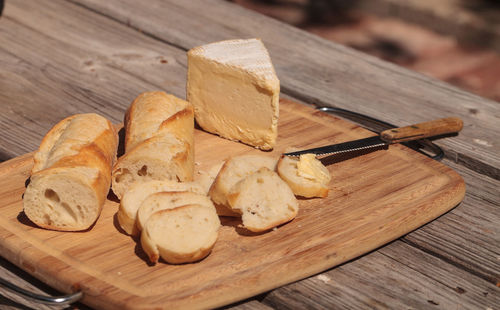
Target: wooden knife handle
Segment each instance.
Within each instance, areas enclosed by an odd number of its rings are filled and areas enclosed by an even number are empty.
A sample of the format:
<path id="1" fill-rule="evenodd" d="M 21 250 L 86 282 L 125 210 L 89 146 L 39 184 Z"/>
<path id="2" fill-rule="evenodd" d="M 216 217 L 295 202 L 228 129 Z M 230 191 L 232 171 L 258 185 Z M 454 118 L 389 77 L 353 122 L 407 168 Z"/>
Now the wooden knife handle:
<path id="1" fill-rule="evenodd" d="M 458 132 L 463 128 L 463 122 L 460 118 L 450 117 L 417 124 L 399 128 L 389 129 L 381 132 L 380 135 L 381 139 L 389 143 L 396 143 L 420 139 L 433 136 Z"/>

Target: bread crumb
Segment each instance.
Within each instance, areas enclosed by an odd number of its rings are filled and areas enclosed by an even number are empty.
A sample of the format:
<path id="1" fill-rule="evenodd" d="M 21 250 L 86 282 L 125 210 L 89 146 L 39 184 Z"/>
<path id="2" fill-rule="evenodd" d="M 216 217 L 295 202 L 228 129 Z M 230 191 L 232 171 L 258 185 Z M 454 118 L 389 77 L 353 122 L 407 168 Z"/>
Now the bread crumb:
<path id="1" fill-rule="evenodd" d="M 321 274 L 317 276 L 317 279 L 325 283 L 329 283 L 331 280 L 331 278 L 326 275 L 322 274 Z"/>
<path id="2" fill-rule="evenodd" d="M 123 272 L 119 271 L 118 270 L 117 275 L 121 276 L 123 274 L 121 273 Z"/>
<path id="3" fill-rule="evenodd" d="M 201 165 L 201 163 L 196 161 L 193 163 L 197 166 Z"/>
<path id="4" fill-rule="evenodd" d="M 273 227 L 273 229 L 271 230 L 276 231 L 277 229 L 277 227 Z"/>

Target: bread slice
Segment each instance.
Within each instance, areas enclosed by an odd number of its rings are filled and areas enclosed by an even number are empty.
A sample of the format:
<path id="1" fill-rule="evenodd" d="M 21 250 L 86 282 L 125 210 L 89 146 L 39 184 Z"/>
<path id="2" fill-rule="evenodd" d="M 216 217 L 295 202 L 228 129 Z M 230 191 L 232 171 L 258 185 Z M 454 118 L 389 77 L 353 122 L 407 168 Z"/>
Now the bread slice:
<path id="1" fill-rule="evenodd" d="M 299 210 L 298 202 L 289 186 L 274 172 L 265 167 L 260 169 L 256 172 L 246 177 L 233 186 L 228 195 L 228 202 L 233 209 L 242 214 L 242 218 L 243 226 L 247 229 L 254 232 L 260 232 L 265 231 L 287 222 L 295 218 Z"/>
<path id="2" fill-rule="evenodd" d="M 108 120 L 99 115 L 91 113 L 71 116 L 61 121 L 48 132 L 42 141 L 38 151 L 34 155 L 34 165 L 31 172 L 31 178 L 23 197 L 23 205 L 26 216 L 37 225 L 44 228 L 63 231 L 76 231 L 88 229 L 97 219 L 108 194 L 111 180 L 111 168 L 116 157 L 118 138 L 115 128 Z"/>
<path id="3" fill-rule="evenodd" d="M 242 155 L 233 157 L 227 160 L 222 167 L 210 189 L 209 194 L 217 209 L 219 215 L 224 216 L 240 216 L 240 214 L 231 209 L 227 199 L 227 196 L 232 187 L 242 179 L 263 167 L 266 167 L 271 170 L 275 169 L 277 163 L 277 159 L 272 157 L 261 155 Z"/>
<path id="4" fill-rule="evenodd" d="M 290 187 L 294 193 L 296 195 L 308 198 L 317 197 L 327 197 L 329 189 L 328 185 L 331 179 L 330 171 L 317 159 L 314 154 L 304 154 L 299 157 L 283 156 L 278 162 L 277 171 L 280 176 Z"/>
<path id="5" fill-rule="evenodd" d="M 155 180 L 136 183 L 129 187 L 123 196 L 117 214 L 118 221 L 121 227 L 127 234 L 134 235 L 138 235 L 139 231 L 137 228 L 136 223 L 137 212 L 141 204 L 149 195 L 160 192 L 179 191 L 188 191 L 200 194 L 205 194 L 205 189 L 193 182 L 179 182 L 172 180 L 165 180 L 163 181 Z"/>
<path id="6" fill-rule="evenodd" d="M 157 263 L 160 257 L 167 262 L 173 264 L 177 264 L 194 262 L 205 258 L 211 251 L 218 237 L 218 231 L 220 227 L 220 222 L 215 210 L 201 205 L 192 204 L 178 207 L 173 209 L 166 209 L 153 213 L 148 220 L 141 234 L 141 245 L 152 263 Z"/>
<path id="7" fill-rule="evenodd" d="M 175 180 L 181 182 L 193 180 L 193 163 L 190 162 L 190 148 L 187 143 L 178 139 L 170 133 L 162 133 L 151 138 L 138 145 L 131 151 L 119 158 L 113 169 L 113 174 L 112 185 L 113 191 L 120 200 L 128 188 L 133 184 L 137 182 L 145 182 L 153 180 Z"/>
<path id="8" fill-rule="evenodd" d="M 125 154 L 119 158 L 112 172 L 112 190 L 120 200 L 129 186 L 136 182 L 145 182 L 151 180 L 167 180 L 192 181 L 194 172 L 194 112 L 192 107 L 188 102 L 162 92 L 147 92 L 138 96 L 130 106 L 125 116 Z"/>
<path id="9" fill-rule="evenodd" d="M 142 231 L 147 221 L 152 214 L 163 209 L 172 209 L 183 205 L 194 204 L 206 206 L 215 212 L 215 208 L 211 200 L 206 195 L 185 191 L 181 191 L 179 192 L 160 192 L 149 195 L 141 204 L 137 212 L 136 227 L 137 225 L 138 230 Z"/>
<path id="10" fill-rule="evenodd" d="M 224 161 L 220 161 L 222 162 L 216 164 L 211 167 L 210 167 L 208 171 L 204 171 L 200 170 L 195 176 L 195 178 L 194 182 L 195 182 L 205 189 L 207 196 L 210 189 L 222 167 L 224 163 Z"/>

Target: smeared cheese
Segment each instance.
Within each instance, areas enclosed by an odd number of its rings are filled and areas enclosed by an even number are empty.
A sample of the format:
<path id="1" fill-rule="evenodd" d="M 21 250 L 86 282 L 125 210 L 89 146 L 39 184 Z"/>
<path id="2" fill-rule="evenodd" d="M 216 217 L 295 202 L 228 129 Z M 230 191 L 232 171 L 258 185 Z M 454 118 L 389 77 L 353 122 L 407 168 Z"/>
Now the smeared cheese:
<path id="1" fill-rule="evenodd" d="M 326 183 L 330 182 L 331 176 L 327 168 L 316 158 L 314 154 L 304 154 L 300 156 L 299 160 L 297 163 L 297 174 L 300 176 L 310 180 L 315 181 L 319 183 Z"/>
<path id="2" fill-rule="evenodd" d="M 259 39 L 233 40 L 218 42 L 194 48 L 188 52 L 188 67 L 187 100 L 194 105 L 196 122 L 205 130 L 219 135 L 227 139 L 240 141 L 264 150 L 272 149 L 276 142 L 279 111 L 279 97 L 280 85 L 267 50 Z"/>

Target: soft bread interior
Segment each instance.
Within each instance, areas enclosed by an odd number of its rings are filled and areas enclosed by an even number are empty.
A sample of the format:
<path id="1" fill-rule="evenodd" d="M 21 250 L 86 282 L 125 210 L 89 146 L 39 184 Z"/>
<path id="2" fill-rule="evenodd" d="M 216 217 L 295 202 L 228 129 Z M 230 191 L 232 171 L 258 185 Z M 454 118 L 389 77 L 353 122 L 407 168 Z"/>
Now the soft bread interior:
<path id="1" fill-rule="evenodd" d="M 194 163 L 187 159 L 191 157 L 190 148 L 185 141 L 181 141 L 171 134 L 165 133 L 153 137 L 143 142 L 120 158 L 113 169 L 112 178 L 112 184 L 113 192 L 121 199 L 126 190 L 135 182 L 146 182 L 152 180 L 166 180 L 191 181 L 193 178 Z"/>
<path id="2" fill-rule="evenodd" d="M 137 235 L 139 231 L 136 225 L 136 221 L 137 211 L 144 200 L 150 195 L 158 192 L 179 191 L 188 191 L 200 194 L 205 194 L 205 189 L 196 183 L 190 182 L 178 182 L 175 180 L 153 180 L 144 182 L 136 183 L 129 187 L 123 196 L 117 213 L 117 217 L 120 225 L 125 232 L 131 235 Z"/>
<path id="3" fill-rule="evenodd" d="M 275 169 L 277 163 L 277 159 L 273 157 L 260 155 L 243 155 L 230 158 L 225 162 L 210 189 L 209 195 L 215 204 L 220 215 L 235 216 L 239 216 L 239 214 L 231 210 L 230 206 L 227 200 L 227 196 L 232 187 L 242 179 L 263 167 L 273 170 Z"/>
<path id="4" fill-rule="evenodd" d="M 231 190 L 228 196 L 228 200 L 232 208 L 236 210 L 242 214 L 242 218 L 243 226 L 249 230 L 255 232 L 259 232 L 267 230 L 294 219 L 298 212 L 298 203 L 293 193 L 287 184 L 274 172 L 266 168 L 261 168 L 256 172 L 245 178 L 236 184 Z"/>
<path id="5" fill-rule="evenodd" d="M 194 262 L 202 259 L 208 255 L 216 242 L 220 225 L 219 219 L 215 211 L 205 206 L 195 205 L 187 205 L 176 208 L 158 211 L 151 215 L 144 228 L 141 234 L 141 244 L 144 250 L 148 255 L 151 262 L 156 263 L 160 257 L 169 263 L 176 264 Z"/>
<path id="6" fill-rule="evenodd" d="M 161 210 L 170 209 L 189 204 L 195 204 L 208 207 L 215 212 L 215 208 L 211 200 L 207 196 L 187 191 L 183 191 L 181 192 L 161 192 L 150 195 L 142 202 L 137 212 L 137 218 L 136 223 L 138 230 L 143 230 L 146 223 L 152 214 Z"/>
<path id="7" fill-rule="evenodd" d="M 92 180 L 97 178 L 98 170 L 91 168 L 80 167 L 76 168 L 58 171 L 54 171 L 46 170 L 38 174 L 33 175 L 24 195 L 24 211 L 27 217 L 38 225 L 42 227 L 59 230 L 74 231 L 85 229 L 94 223 L 99 215 L 100 211 L 100 203 L 93 188 L 84 180 Z"/>

